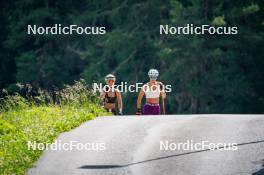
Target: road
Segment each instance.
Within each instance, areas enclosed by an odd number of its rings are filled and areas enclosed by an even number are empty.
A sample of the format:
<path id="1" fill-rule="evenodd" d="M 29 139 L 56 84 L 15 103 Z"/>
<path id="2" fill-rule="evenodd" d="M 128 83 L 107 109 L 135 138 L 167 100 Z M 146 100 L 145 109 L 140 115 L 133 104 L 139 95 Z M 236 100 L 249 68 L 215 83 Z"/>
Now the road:
<path id="1" fill-rule="evenodd" d="M 106 117 L 99 117 L 94 120 L 86 122 L 69 132 L 63 133 L 57 138 L 57 142 L 66 143 L 73 141 L 80 143 L 98 144 L 102 147 L 95 147 L 94 150 L 79 150 L 76 148 L 71 151 L 63 150 L 49 150 L 45 151 L 34 167 L 28 170 L 28 175 L 133 175 L 236 175 L 247 175 L 252 174 L 257 175 L 264 174 L 264 115 L 168 115 L 164 116 L 128 116 Z M 212 150 L 207 147 L 196 149 L 189 147 L 200 143 L 210 143 L 214 146 L 219 143 L 226 144 L 221 147 Z M 164 150 L 164 143 L 169 143 L 170 149 Z"/>

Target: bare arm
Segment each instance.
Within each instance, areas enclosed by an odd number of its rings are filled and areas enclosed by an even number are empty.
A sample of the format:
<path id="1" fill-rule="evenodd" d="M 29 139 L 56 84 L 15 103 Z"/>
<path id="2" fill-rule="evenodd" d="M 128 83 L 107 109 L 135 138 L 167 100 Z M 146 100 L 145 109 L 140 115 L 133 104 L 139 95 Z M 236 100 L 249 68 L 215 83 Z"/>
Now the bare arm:
<path id="1" fill-rule="evenodd" d="M 161 91 L 160 94 L 162 99 L 165 99 L 166 98 L 166 94 L 165 91 Z"/>
<path id="2" fill-rule="evenodd" d="M 165 89 L 162 83 L 160 81 L 161 85 L 161 89 L 160 94 L 162 101 L 162 113 L 164 116 L 166 112 L 165 109 L 165 100 L 166 96 Z"/>

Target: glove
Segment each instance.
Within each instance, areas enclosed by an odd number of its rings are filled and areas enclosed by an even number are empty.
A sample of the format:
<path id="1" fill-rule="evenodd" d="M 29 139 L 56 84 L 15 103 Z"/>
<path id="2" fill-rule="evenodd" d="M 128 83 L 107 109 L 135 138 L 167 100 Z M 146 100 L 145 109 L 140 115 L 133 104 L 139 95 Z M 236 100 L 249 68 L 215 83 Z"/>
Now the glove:
<path id="1" fill-rule="evenodd" d="M 141 108 L 138 108 L 136 114 L 137 115 L 142 115 L 142 111 Z"/>

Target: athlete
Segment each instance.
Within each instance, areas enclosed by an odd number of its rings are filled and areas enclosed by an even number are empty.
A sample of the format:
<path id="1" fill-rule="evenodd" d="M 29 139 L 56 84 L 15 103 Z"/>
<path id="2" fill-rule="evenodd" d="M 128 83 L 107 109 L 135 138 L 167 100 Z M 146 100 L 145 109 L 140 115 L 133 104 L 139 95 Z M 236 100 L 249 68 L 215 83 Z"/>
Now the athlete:
<path id="1" fill-rule="evenodd" d="M 104 107 L 108 112 L 112 112 L 115 115 L 122 115 L 122 97 L 120 91 L 117 90 L 119 89 L 115 89 L 114 86 L 116 79 L 115 75 L 109 74 L 105 77 L 106 84 L 107 84 L 102 91 L 100 96 L 103 100 Z M 117 104 L 118 112 L 116 109 L 116 102 Z"/>
<path id="2" fill-rule="evenodd" d="M 162 114 L 165 114 L 165 106 L 164 102 L 166 97 L 166 95 L 163 84 L 162 83 L 157 81 L 159 74 L 158 70 L 154 69 L 150 69 L 148 73 L 148 75 L 150 79 L 150 81 L 142 87 L 139 93 L 137 101 L 137 111 L 136 115 L 141 115 L 142 113 L 141 104 L 143 96 L 145 95 L 146 99 L 146 103 L 143 108 L 143 114 L 146 115 L 158 115 L 161 113 L 160 110 L 159 100 L 161 96 L 162 102 Z"/>

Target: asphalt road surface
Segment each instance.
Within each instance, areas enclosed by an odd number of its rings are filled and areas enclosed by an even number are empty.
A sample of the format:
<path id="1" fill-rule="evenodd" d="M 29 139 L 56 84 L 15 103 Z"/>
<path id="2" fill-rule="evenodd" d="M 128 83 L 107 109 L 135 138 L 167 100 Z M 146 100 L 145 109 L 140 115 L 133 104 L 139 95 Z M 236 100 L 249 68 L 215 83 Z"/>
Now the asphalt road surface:
<path id="1" fill-rule="evenodd" d="M 98 117 L 94 120 L 86 122 L 79 127 L 68 132 L 62 134 L 57 138 L 57 142 L 63 144 L 72 142 L 85 145 L 87 149 L 79 147 L 81 150 L 73 146 L 73 151 L 61 150 L 51 150 L 45 151 L 33 168 L 29 169 L 28 174 L 33 175 L 126 175 L 134 174 L 135 175 L 246 175 L 250 174 L 259 175 L 264 174 L 264 115 L 167 115 L 165 116 L 139 116 Z M 208 149 L 209 142 L 211 147 Z M 203 150 L 201 147 L 203 142 Z"/>

